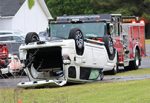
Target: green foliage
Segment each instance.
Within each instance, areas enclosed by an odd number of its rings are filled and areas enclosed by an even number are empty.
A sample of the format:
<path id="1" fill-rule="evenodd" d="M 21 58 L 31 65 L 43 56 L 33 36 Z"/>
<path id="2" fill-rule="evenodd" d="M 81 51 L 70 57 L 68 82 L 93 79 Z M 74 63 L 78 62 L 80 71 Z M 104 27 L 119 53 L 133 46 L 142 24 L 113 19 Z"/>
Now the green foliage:
<path id="1" fill-rule="evenodd" d="M 146 19 L 150 20 L 150 14 L 144 13 L 142 15 L 143 18 L 148 18 Z"/>
<path id="2" fill-rule="evenodd" d="M 28 5 L 29 9 L 32 9 L 33 5 L 34 7 L 35 1 L 33 0 L 28 0 Z"/>
<path id="3" fill-rule="evenodd" d="M 68 15 L 83 14 L 90 14 L 94 12 L 94 11 L 90 2 L 90 0 L 47 0 L 47 4 L 49 8 L 50 11 L 54 17 L 57 16 L 66 14 Z"/>
<path id="4" fill-rule="evenodd" d="M 89 14 L 109 13 L 120 13 L 124 15 L 132 15 L 144 17 L 148 20 L 150 20 L 150 9 L 149 11 L 150 5 L 150 0 L 46 0 L 46 2 L 50 11 L 54 17 L 66 14 L 69 15 Z"/>

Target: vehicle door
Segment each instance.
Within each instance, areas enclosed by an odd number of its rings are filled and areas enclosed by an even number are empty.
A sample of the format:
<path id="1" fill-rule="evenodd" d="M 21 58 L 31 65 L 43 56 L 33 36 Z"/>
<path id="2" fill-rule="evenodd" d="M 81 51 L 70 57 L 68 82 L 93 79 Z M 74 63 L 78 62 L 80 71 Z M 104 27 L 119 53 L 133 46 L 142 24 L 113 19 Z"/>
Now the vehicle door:
<path id="1" fill-rule="evenodd" d="M 132 40 L 131 39 L 131 35 L 132 31 L 129 25 L 127 24 L 122 24 L 122 36 L 121 34 L 122 38 L 123 42 L 122 40 L 124 52 L 124 61 L 129 61 L 130 56 L 130 52 L 131 52 L 130 48 L 133 48 L 131 46 L 133 45 L 130 45 L 130 43 Z"/>
<path id="2" fill-rule="evenodd" d="M 112 39 L 113 37 L 113 42 L 114 46 L 118 53 L 118 56 L 119 62 L 123 62 L 124 60 L 124 55 L 123 57 L 124 52 L 123 47 L 123 37 L 121 35 L 122 30 L 122 26 L 119 21 L 114 21 L 114 23 L 113 21 L 111 25 L 109 25 L 111 29 L 110 28 L 111 31 L 110 32 Z"/>

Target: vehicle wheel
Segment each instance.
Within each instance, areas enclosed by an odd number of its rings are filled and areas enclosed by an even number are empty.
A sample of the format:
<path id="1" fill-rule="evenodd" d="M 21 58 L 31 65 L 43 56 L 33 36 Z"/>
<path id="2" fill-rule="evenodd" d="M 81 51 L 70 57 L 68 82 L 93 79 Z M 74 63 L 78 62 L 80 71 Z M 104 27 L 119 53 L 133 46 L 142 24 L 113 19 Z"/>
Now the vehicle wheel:
<path id="1" fill-rule="evenodd" d="M 117 56 L 116 59 L 117 57 L 116 63 L 113 69 L 107 72 L 110 73 L 108 74 L 114 75 L 119 72 L 118 66 L 119 58 L 118 54 L 117 52 Z"/>
<path id="2" fill-rule="evenodd" d="M 74 39 L 75 40 L 76 52 L 78 55 L 82 55 L 84 51 L 84 38 L 83 34 L 81 30 L 77 28 L 73 28 L 73 30 L 72 28 L 69 34 L 69 38 L 68 36 L 69 39 Z"/>
<path id="3" fill-rule="evenodd" d="M 134 69 L 138 69 L 140 65 L 140 54 L 138 50 L 136 48 L 135 53 L 135 55 L 134 60 L 132 64 L 132 68 Z"/>
<path id="4" fill-rule="evenodd" d="M 109 59 L 112 60 L 114 59 L 115 55 L 115 50 L 113 44 L 113 40 L 110 36 L 106 35 L 103 37 L 103 40 L 107 51 L 108 53 Z"/>
<path id="5" fill-rule="evenodd" d="M 134 60 L 129 62 L 129 66 L 123 68 L 125 68 L 125 70 L 135 70 L 139 68 L 141 60 L 140 59 L 140 54 L 138 50 L 136 48 L 135 53 L 135 55 Z"/>
<path id="6" fill-rule="evenodd" d="M 114 75 L 118 72 L 118 64 L 116 64 L 116 65 L 113 69 L 112 71 L 111 69 L 111 74 Z"/>
<path id="7" fill-rule="evenodd" d="M 25 38 L 25 43 L 27 44 L 33 42 L 40 41 L 38 34 L 34 32 L 31 32 L 27 33 L 27 34 Z"/>
<path id="8" fill-rule="evenodd" d="M 112 70 L 111 69 L 110 74 L 114 75 L 119 71 L 118 68 L 118 59 L 116 63 L 116 64 Z"/>

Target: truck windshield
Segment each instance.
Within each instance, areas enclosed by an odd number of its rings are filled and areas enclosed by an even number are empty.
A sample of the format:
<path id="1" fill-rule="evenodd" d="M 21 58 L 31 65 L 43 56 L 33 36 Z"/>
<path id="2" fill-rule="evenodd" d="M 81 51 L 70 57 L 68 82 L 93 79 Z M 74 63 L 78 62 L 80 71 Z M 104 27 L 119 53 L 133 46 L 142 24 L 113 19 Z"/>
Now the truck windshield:
<path id="1" fill-rule="evenodd" d="M 105 23 L 101 22 L 96 22 L 98 23 L 62 23 L 64 24 L 60 23 L 51 23 L 50 25 L 51 31 L 51 35 L 52 37 L 56 37 L 66 39 L 69 37 L 70 30 L 73 28 L 79 28 L 82 32 L 85 38 L 92 37 L 103 37 L 103 36 L 105 32 Z"/>

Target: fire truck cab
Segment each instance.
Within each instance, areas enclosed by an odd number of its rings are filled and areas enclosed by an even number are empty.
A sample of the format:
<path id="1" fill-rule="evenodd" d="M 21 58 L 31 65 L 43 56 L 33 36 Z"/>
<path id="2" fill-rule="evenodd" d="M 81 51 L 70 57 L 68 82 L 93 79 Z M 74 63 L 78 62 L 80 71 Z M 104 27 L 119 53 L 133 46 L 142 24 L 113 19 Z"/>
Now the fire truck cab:
<path id="1" fill-rule="evenodd" d="M 125 70 L 134 69 L 138 69 L 141 63 L 142 56 L 145 56 L 145 27 L 144 20 L 139 20 L 137 17 L 133 16 L 128 16 L 124 17 L 120 14 L 111 14 L 112 18 L 112 22 L 108 24 L 110 29 L 110 33 L 113 39 L 114 46 L 117 50 L 118 54 L 118 66 L 123 66 Z"/>

